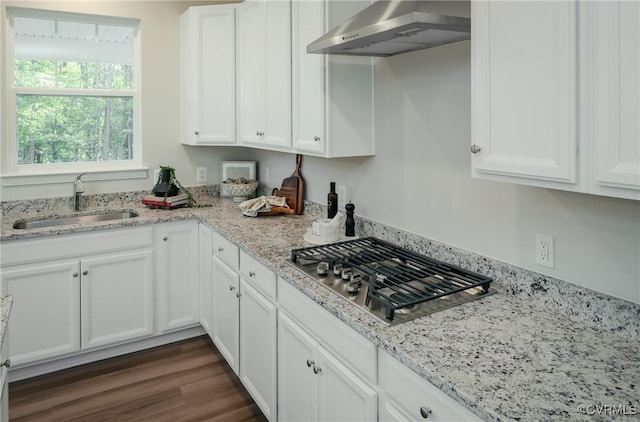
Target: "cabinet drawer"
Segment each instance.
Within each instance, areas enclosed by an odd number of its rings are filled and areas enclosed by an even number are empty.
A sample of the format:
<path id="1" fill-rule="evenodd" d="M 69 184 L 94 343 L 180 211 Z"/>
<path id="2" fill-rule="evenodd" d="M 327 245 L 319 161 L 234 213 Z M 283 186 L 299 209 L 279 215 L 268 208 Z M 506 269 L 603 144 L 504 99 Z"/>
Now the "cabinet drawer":
<path id="1" fill-rule="evenodd" d="M 247 281 L 254 287 L 264 294 L 274 302 L 276 299 L 276 278 L 275 273 L 267 268 L 245 252 L 240 250 L 240 272 L 243 278 Z"/>
<path id="2" fill-rule="evenodd" d="M 91 233 L 73 234 L 61 236 L 48 237 L 40 239 L 29 239 L 4 242 L 0 246 L 2 266 L 46 261 L 48 260 L 90 255 L 94 254 L 153 246 L 153 230 L 152 226 L 142 227 L 103 231 Z"/>
<path id="3" fill-rule="evenodd" d="M 375 384 L 377 383 L 377 359 L 376 346 L 343 322 L 339 320 L 287 282 L 280 280 L 278 290 L 278 301 L 282 308 L 286 309 L 299 322 L 309 330 L 319 341 L 321 345 L 330 350 L 334 355 L 339 356 L 348 367 L 355 371 L 363 378 Z"/>
<path id="4" fill-rule="evenodd" d="M 239 268 L 239 248 L 234 244 L 218 233 L 214 232 L 213 237 L 213 243 L 214 255 L 218 257 L 233 269 L 237 271 Z"/>
<path id="5" fill-rule="evenodd" d="M 420 420 L 425 419 L 420 410 L 427 411 L 428 420 L 445 421 L 463 420 L 468 421 L 481 421 L 479 418 L 443 392 L 381 349 L 378 354 L 379 358 L 379 384 L 386 397 L 391 399 L 400 410 L 411 420 Z M 384 405 L 385 399 L 380 403 Z"/>

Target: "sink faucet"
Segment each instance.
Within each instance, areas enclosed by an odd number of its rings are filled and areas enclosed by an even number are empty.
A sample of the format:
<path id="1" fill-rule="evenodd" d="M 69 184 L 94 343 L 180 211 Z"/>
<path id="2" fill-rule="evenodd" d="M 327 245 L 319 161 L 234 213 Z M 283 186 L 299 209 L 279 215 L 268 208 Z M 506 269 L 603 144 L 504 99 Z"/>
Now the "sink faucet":
<path id="1" fill-rule="evenodd" d="M 74 210 L 76 211 L 80 211 L 81 205 L 81 195 L 84 191 L 84 184 L 80 177 L 87 173 L 83 173 L 79 175 L 75 178 L 74 185 Z"/>

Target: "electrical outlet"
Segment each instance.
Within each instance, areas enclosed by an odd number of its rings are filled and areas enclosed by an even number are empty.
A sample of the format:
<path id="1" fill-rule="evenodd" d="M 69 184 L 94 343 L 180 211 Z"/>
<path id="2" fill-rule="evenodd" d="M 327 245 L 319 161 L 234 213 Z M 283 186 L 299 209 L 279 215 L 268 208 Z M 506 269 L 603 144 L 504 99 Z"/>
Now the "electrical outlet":
<path id="1" fill-rule="evenodd" d="M 345 210 L 345 206 L 347 202 L 347 190 L 346 186 L 342 185 L 338 185 L 337 187 L 338 203 L 338 209 L 339 211 L 343 211 Z"/>
<path id="2" fill-rule="evenodd" d="M 554 241 L 553 236 L 541 234 L 536 234 L 536 263 L 550 268 L 554 268 Z"/>
<path id="3" fill-rule="evenodd" d="M 196 167 L 196 183 L 206 183 L 207 179 L 207 168 L 205 167 Z"/>

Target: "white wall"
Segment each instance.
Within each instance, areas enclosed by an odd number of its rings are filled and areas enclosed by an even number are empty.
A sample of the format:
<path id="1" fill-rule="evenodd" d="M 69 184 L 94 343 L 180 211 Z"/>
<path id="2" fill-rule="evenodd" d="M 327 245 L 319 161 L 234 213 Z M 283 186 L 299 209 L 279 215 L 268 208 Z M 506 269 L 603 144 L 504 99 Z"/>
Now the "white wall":
<path id="1" fill-rule="evenodd" d="M 148 178 L 111 181 L 94 181 L 85 183 L 85 191 L 89 194 L 123 191 L 150 190 L 154 184 L 152 169 L 162 165 L 170 165 L 176 168 L 177 177 L 185 185 L 195 185 L 195 166 L 205 166 L 208 170 L 207 185 L 220 183 L 220 161 L 243 159 L 246 153 L 244 148 L 219 148 L 182 146 L 179 142 L 179 78 L 180 70 L 179 47 L 179 15 L 190 6 L 226 2 L 220 1 L 58 1 L 1 0 L 2 10 L 0 22 L 0 40 L 4 41 L 6 6 L 25 7 L 136 18 L 141 20 L 142 90 L 142 112 L 143 164 L 150 169 Z M 42 197 L 54 197 L 71 195 L 74 176 L 69 176 L 69 182 L 36 186 L 4 187 L 0 193 L 2 201 Z M 0 136 L 3 146 L 8 142 L 6 112 L 0 115 Z M 7 162 L 6 149 L 3 148 L 1 173 L 5 171 Z M 5 84 L 2 78 L 2 106 L 6 106 Z M 2 54 L 2 69 L 6 69 L 4 54 Z"/>
<path id="2" fill-rule="evenodd" d="M 337 159 L 304 158 L 302 172 L 307 184 L 306 199 L 325 204 L 330 180 L 346 185 L 359 215 L 445 243 L 549 275 L 640 304 L 640 202 L 478 180 L 470 178 L 470 42 L 454 44 L 377 60 L 376 115 L 377 156 L 367 158 Z M 276 186 L 294 170 L 294 155 L 257 151 L 252 154 L 262 168 L 270 167 L 270 185 Z M 555 269 L 548 269 L 535 264 L 534 241 L 536 232 L 553 235 L 555 239 Z"/>

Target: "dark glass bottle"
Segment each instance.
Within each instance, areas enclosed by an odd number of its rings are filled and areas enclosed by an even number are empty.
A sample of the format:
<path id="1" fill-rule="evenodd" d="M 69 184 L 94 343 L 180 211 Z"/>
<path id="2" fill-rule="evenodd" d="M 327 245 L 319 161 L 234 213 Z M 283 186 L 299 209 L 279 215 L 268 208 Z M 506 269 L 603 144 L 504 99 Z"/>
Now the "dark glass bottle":
<path id="1" fill-rule="evenodd" d="M 337 213 L 338 203 L 338 196 L 335 190 L 335 182 L 330 182 L 330 191 L 327 196 L 327 202 L 328 210 L 327 217 L 331 219 L 334 218 Z"/>

